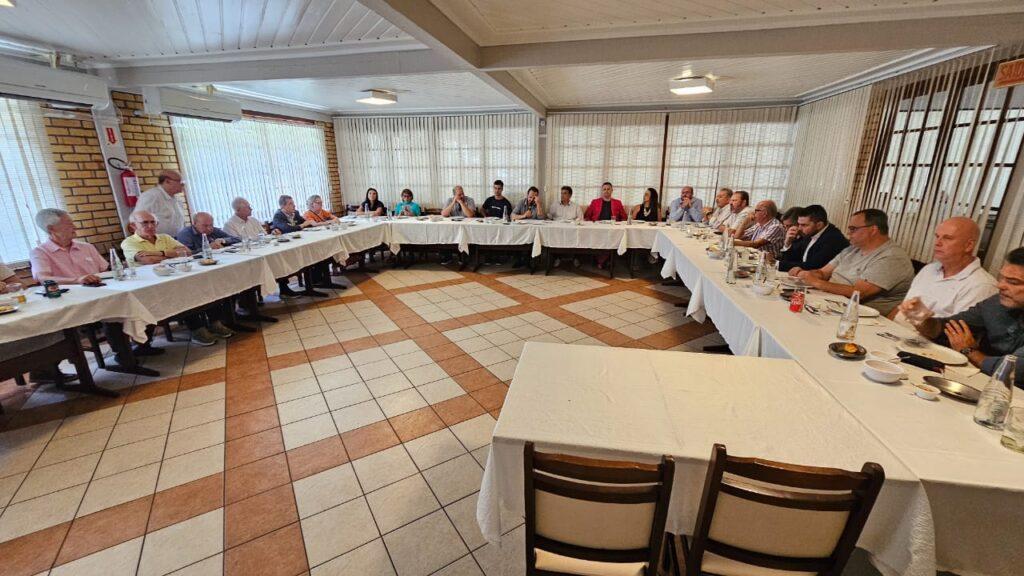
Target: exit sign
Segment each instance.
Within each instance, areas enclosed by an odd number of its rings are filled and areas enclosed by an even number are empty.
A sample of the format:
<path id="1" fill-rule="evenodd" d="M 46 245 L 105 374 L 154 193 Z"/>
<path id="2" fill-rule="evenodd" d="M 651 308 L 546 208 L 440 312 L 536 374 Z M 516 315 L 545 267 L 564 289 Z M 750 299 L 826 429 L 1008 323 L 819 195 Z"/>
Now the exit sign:
<path id="1" fill-rule="evenodd" d="M 1024 84 L 1024 58 L 1006 62 L 999 64 L 994 82 L 994 87 L 998 89 L 1017 85 Z"/>

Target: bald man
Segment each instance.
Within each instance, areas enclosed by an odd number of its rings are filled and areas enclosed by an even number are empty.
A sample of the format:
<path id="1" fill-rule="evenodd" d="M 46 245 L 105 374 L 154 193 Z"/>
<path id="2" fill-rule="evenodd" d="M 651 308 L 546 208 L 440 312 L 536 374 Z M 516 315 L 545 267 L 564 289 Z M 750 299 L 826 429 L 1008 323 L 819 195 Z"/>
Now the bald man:
<path id="1" fill-rule="evenodd" d="M 143 210 L 153 213 L 159 221 L 157 232 L 173 236 L 186 225 L 186 219 L 181 205 L 176 196 L 185 190 L 181 174 L 174 170 L 162 170 L 158 175 L 158 185 L 142 193 L 133 211 Z"/>
<path id="2" fill-rule="evenodd" d="M 181 228 L 176 235 L 176 239 L 186 247 L 194 254 L 200 253 L 202 249 L 202 238 L 205 234 L 213 250 L 224 247 L 240 242 L 241 240 L 214 226 L 213 216 L 205 212 L 196 212 L 193 217 L 193 225 Z"/>
<path id="3" fill-rule="evenodd" d="M 963 217 L 954 217 L 944 221 L 937 226 L 934 236 L 934 261 L 923 268 L 915 277 L 904 301 L 890 314 L 893 318 L 900 312 L 909 319 L 931 314 L 938 317 L 948 317 L 969 309 L 977 303 L 997 293 L 996 280 L 983 268 L 975 253 L 981 230 L 973 220 Z"/>

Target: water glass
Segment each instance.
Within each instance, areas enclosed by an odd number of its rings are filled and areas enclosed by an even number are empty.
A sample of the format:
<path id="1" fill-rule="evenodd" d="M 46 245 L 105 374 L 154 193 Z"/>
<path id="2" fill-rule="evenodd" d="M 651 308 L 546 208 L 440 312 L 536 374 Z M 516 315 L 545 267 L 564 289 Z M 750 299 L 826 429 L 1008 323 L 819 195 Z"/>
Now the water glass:
<path id="1" fill-rule="evenodd" d="M 1007 414 L 1001 438 L 1002 445 L 1012 450 L 1019 452 L 1024 453 L 1024 406 L 1015 406 L 1010 408 Z"/>
<path id="2" fill-rule="evenodd" d="M 7 283 L 6 288 L 7 294 L 19 304 L 24 304 L 27 300 L 26 295 L 22 291 L 25 287 L 20 283 L 15 283 Z"/>

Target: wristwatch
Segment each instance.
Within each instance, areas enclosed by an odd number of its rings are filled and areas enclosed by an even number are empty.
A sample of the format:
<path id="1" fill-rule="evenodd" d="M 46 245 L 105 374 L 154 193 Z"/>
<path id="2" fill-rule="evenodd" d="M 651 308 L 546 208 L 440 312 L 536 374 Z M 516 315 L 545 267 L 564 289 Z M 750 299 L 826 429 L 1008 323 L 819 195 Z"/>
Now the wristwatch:
<path id="1" fill-rule="evenodd" d="M 959 352 L 965 356 L 968 356 L 976 349 L 972 347 L 965 347 L 959 350 Z"/>

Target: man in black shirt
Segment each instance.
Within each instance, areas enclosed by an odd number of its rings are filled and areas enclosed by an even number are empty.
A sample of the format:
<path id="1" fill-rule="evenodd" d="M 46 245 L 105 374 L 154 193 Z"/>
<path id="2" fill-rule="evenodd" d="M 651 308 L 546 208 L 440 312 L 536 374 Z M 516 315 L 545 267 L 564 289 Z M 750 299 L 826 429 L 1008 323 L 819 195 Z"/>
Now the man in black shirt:
<path id="1" fill-rule="evenodd" d="M 493 196 L 489 197 L 484 201 L 482 209 L 485 217 L 492 217 L 501 218 L 506 214 L 511 215 L 513 208 L 509 200 L 503 196 L 503 191 L 504 185 L 501 179 L 493 181 Z"/>

